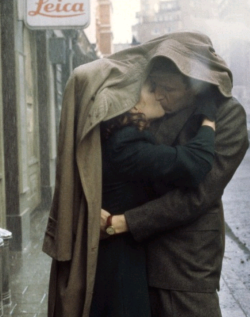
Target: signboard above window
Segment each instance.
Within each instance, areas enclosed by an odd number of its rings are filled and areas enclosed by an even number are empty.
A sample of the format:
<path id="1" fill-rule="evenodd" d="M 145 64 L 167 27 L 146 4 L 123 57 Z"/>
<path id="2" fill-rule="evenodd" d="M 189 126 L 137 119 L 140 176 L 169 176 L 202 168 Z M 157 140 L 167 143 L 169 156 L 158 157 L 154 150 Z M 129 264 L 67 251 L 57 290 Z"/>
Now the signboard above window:
<path id="1" fill-rule="evenodd" d="M 28 28 L 35 29 L 50 29 L 48 28 L 57 29 L 84 28 L 86 28 L 90 22 L 90 0 L 26 0 L 25 13 L 25 22 Z"/>

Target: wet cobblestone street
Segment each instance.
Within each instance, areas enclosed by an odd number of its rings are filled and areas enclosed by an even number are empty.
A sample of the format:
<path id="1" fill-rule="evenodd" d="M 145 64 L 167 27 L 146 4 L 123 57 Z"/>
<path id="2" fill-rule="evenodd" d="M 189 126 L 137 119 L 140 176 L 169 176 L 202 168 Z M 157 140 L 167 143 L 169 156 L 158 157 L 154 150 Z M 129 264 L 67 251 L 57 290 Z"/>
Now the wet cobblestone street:
<path id="1" fill-rule="evenodd" d="M 249 190 L 250 188 L 250 150 L 246 156 L 231 182 L 228 186 L 223 197 L 225 213 L 226 227 L 226 247 L 221 282 L 221 290 L 219 293 L 223 317 L 243 317 L 250 316 L 250 218 L 249 214 L 250 200 Z M 47 317 L 47 292 L 51 259 L 41 251 L 44 229 L 47 221 L 48 211 L 40 212 L 35 213 L 31 219 L 32 225 L 31 237 L 32 241 L 29 247 L 22 252 L 11 252 L 11 281 L 12 303 L 10 307 L 5 307 L 4 313 L 4 317 L 10 316 L 15 317 Z"/>

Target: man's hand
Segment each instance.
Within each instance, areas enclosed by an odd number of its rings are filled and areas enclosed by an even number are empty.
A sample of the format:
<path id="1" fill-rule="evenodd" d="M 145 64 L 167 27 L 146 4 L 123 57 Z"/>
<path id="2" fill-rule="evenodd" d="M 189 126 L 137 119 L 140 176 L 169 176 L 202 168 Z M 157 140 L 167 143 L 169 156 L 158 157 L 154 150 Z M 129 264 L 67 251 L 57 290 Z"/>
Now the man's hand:
<path id="1" fill-rule="evenodd" d="M 124 215 L 114 215 L 112 219 L 112 225 L 115 229 L 116 234 L 117 234 L 129 231 L 128 230 L 128 229 L 125 217 Z M 107 219 L 111 214 L 107 211 L 103 209 L 101 209 L 100 220 L 100 239 L 104 239 L 109 237 L 109 236 L 106 232 L 107 223 Z"/>
<path id="2" fill-rule="evenodd" d="M 128 228 L 126 220 L 124 215 L 122 214 L 120 215 L 113 216 L 112 220 L 112 224 L 115 229 L 116 234 L 123 233 L 129 231 Z"/>

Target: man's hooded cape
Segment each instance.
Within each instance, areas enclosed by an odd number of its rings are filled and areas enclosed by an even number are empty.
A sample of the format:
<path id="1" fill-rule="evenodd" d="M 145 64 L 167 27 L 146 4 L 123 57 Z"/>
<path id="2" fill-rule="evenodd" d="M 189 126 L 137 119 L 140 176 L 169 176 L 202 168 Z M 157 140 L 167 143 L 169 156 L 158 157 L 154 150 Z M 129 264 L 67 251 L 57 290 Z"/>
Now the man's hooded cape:
<path id="1" fill-rule="evenodd" d="M 62 304 L 60 316 L 88 316 L 93 289 L 99 240 L 101 200 L 102 196 L 102 170 L 99 122 L 107 120 L 131 109 L 139 100 L 141 87 L 150 72 L 154 59 L 160 56 L 171 59 L 177 66 L 183 74 L 209 83 L 217 86 L 222 95 L 226 97 L 231 97 L 232 82 L 232 75 L 225 63 L 215 52 L 210 39 L 205 35 L 199 33 L 185 32 L 177 32 L 160 37 L 146 43 L 114 54 L 107 58 L 101 59 L 81 66 L 75 69 L 68 81 L 64 94 L 59 137 L 55 191 L 44 241 L 43 250 L 54 259 L 51 277 L 49 307 L 49 316 L 53 316 L 56 294 L 61 297 Z"/>

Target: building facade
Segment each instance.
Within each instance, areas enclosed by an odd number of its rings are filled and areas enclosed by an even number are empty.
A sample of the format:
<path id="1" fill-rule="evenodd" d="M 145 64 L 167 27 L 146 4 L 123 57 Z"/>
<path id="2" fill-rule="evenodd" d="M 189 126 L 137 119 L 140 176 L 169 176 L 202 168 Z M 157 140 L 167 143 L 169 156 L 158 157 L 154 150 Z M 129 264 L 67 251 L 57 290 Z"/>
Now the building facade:
<path id="1" fill-rule="evenodd" d="M 155 37 L 156 37 L 183 29 L 195 29 L 200 30 L 200 26 L 203 25 L 201 31 L 206 29 L 204 20 L 207 20 L 216 18 L 218 14 L 216 0 L 145 0 L 141 0 L 140 5 L 140 11 L 136 13 L 138 23 L 132 27 L 133 36 L 140 42 L 145 42 Z"/>
<path id="2" fill-rule="evenodd" d="M 113 53 L 113 43 L 112 22 L 112 2 L 109 0 L 97 0 L 96 15 L 96 48 L 101 54 L 101 56 L 107 56 Z"/>
<path id="3" fill-rule="evenodd" d="M 182 17 L 181 8 L 179 2 L 175 0 L 169 1 L 163 1 L 141 0 L 141 9 L 136 16 L 138 21 L 137 24 L 132 27 L 132 32 L 137 41 L 143 43 L 154 38 L 171 32 L 176 31 L 182 28 Z"/>
<path id="4" fill-rule="evenodd" d="M 34 211 L 41 212 L 50 207 L 55 181 L 55 173 L 57 138 L 63 91 L 68 78 L 73 69 L 80 64 L 88 62 L 97 58 L 95 51 L 82 30 L 31 30 L 27 28 L 24 22 L 21 2 L 14 0 L 0 1 L 1 24 L 0 61 L 0 177 L 0 226 L 11 231 L 13 236 L 12 243 L 12 249 L 21 250 L 28 246 L 30 238 L 30 217 Z"/>
<path id="5" fill-rule="evenodd" d="M 180 0 L 180 4 L 182 12 L 182 14 L 183 24 L 185 28 L 191 28 L 194 24 L 194 19 L 201 20 L 204 22 L 204 20 L 213 19 L 216 17 L 218 12 L 217 7 L 216 0 Z M 191 22 L 191 26 L 190 25 Z"/>

